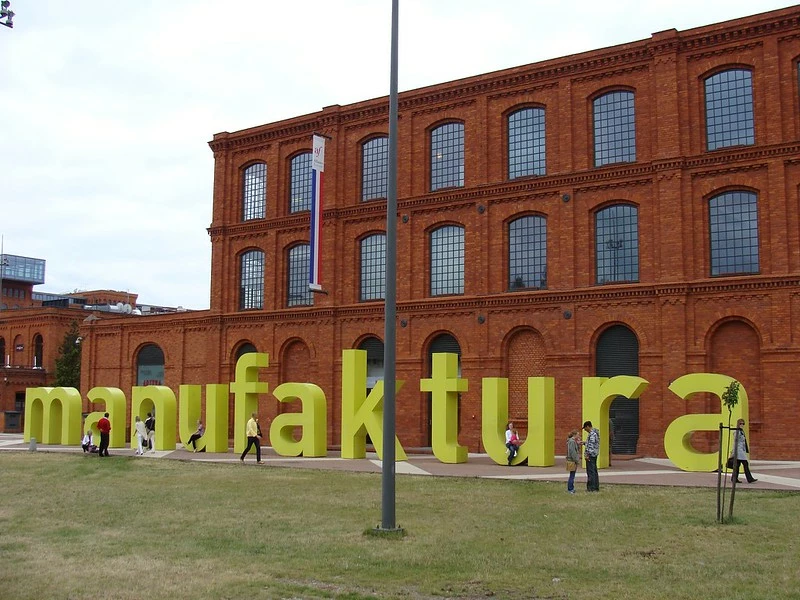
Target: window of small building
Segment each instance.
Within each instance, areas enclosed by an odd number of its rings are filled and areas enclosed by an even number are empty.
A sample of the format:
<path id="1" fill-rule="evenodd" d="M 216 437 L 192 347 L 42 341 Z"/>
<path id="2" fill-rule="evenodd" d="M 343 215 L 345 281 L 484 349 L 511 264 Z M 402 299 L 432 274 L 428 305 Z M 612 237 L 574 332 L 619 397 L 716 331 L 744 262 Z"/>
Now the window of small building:
<path id="1" fill-rule="evenodd" d="M 638 211 L 635 206 L 624 204 L 617 204 L 598 211 L 595 218 L 596 280 L 598 284 L 621 282 L 635 282 L 639 280 L 639 264 Z"/>
<path id="2" fill-rule="evenodd" d="M 298 155 L 291 159 L 290 166 L 290 199 L 289 212 L 294 213 L 311 209 L 312 197 L 312 152 L 307 152 Z"/>
<path id="3" fill-rule="evenodd" d="M 385 298 L 386 241 L 386 234 L 373 234 L 361 240 L 360 245 L 361 278 L 360 285 L 360 301 L 381 300 Z"/>
<path id="4" fill-rule="evenodd" d="M 431 191 L 451 187 L 462 187 L 464 183 L 464 127 L 462 123 L 453 122 L 444 124 L 431 131 Z"/>
<path id="5" fill-rule="evenodd" d="M 707 149 L 711 150 L 740 145 L 751 145 L 755 143 L 754 132 L 754 119 L 752 73 L 745 69 L 730 69 L 705 78 L 705 101 Z"/>
<path id="6" fill-rule="evenodd" d="M 259 250 L 251 250 L 244 252 L 240 257 L 239 310 L 263 309 L 264 287 L 264 268 L 265 256 L 263 251 Z"/>
<path id="7" fill-rule="evenodd" d="M 362 201 L 387 198 L 388 193 L 388 137 L 378 137 L 363 143 L 362 148 Z"/>
<path id="8" fill-rule="evenodd" d="M 464 294 L 465 235 L 463 226 L 447 225 L 432 231 L 430 235 L 430 287 L 432 296 L 459 294 Z"/>
<path id="9" fill-rule="evenodd" d="M 710 248 L 711 276 L 723 275 L 750 274 L 759 273 L 759 242 L 757 197 L 755 193 L 744 191 L 732 191 L 715 196 L 709 200 Z"/>
<path id="10" fill-rule="evenodd" d="M 266 218 L 266 185 L 267 169 L 265 163 L 256 163 L 246 168 L 243 175 L 243 199 L 242 201 L 243 213 L 242 217 L 243 221 Z"/>
<path id="11" fill-rule="evenodd" d="M 513 220 L 509 224 L 509 290 L 531 289 L 543 289 L 547 287 L 546 237 L 547 239 L 546 220 L 543 216 L 530 215 Z"/>
<path id="12" fill-rule="evenodd" d="M 636 162 L 636 132 L 634 98 L 633 92 L 627 91 L 613 91 L 600 96 L 593 101 L 594 147 L 594 166 L 598 167 L 609 164 L 629 162 Z"/>
<path id="13" fill-rule="evenodd" d="M 526 108 L 513 112 L 508 117 L 508 173 L 509 179 L 535 175 L 545 175 L 545 112 L 543 108 Z"/>
<path id="14" fill-rule="evenodd" d="M 288 307 L 297 306 L 313 305 L 313 294 L 309 288 L 309 270 L 310 246 L 307 244 L 301 244 L 290 248 L 288 255 L 288 283 L 287 287 L 288 293 L 287 303 Z"/>

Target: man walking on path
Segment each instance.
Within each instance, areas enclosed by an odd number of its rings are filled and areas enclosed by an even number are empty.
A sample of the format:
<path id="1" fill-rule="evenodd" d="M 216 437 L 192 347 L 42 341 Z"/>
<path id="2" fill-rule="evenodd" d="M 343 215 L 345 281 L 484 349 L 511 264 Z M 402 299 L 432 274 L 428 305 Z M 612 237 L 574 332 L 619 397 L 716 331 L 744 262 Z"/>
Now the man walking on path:
<path id="1" fill-rule="evenodd" d="M 585 421 L 582 428 L 587 432 L 588 436 L 586 442 L 584 442 L 585 446 L 584 456 L 586 461 L 587 479 L 587 492 L 599 491 L 599 479 L 597 465 L 597 459 L 599 452 L 599 447 L 600 443 L 598 430 L 592 426 L 592 421 Z"/>
<path id="2" fill-rule="evenodd" d="M 147 414 L 147 418 L 145 421 L 145 427 L 147 434 L 147 443 L 149 450 L 153 451 L 155 442 L 154 443 L 155 433 L 155 419 L 150 411 Z"/>
<path id="3" fill-rule="evenodd" d="M 108 449 L 110 438 L 111 425 L 108 418 L 109 414 L 107 411 L 102 418 L 98 421 L 97 426 L 100 433 L 99 457 L 109 456 Z"/>
<path id="4" fill-rule="evenodd" d="M 251 418 L 246 425 L 246 433 L 248 440 L 247 446 L 240 458 L 240 460 L 243 464 L 245 457 L 248 453 L 251 447 L 255 444 L 257 463 L 262 464 L 261 457 L 260 441 L 259 436 L 261 432 L 257 419 L 257 413 L 252 413 Z"/>

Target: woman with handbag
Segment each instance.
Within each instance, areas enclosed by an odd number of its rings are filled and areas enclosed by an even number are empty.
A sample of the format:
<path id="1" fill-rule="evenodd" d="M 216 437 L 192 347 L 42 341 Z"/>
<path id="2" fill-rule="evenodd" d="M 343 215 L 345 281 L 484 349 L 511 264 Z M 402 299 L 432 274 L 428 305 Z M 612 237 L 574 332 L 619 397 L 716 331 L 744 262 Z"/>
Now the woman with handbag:
<path id="1" fill-rule="evenodd" d="M 569 434 L 567 440 L 566 463 L 566 468 L 569 473 L 569 476 L 567 484 L 567 491 L 571 494 L 575 494 L 574 483 L 575 476 L 580 459 L 580 454 L 578 436 L 578 430 L 572 430 Z"/>

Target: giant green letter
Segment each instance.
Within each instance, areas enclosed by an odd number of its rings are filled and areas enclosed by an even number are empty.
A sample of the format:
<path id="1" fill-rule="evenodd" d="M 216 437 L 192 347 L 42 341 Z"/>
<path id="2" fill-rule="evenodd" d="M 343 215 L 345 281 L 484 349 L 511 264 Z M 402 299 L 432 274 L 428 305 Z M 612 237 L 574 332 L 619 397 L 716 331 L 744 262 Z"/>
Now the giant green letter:
<path id="1" fill-rule="evenodd" d="M 258 381 L 258 369 L 269 367 L 269 354 L 256 352 L 243 354 L 238 360 L 235 371 L 235 381 L 230 383 L 230 391 L 234 393 L 234 452 L 242 453 L 246 446 L 246 424 L 251 414 L 258 412 L 258 394 L 266 394 L 269 390 L 268 383 Z"/>
<path id="2" fill-rule="evenodd" d="M 156 425 L 153 446 L 154 450 L 170 451 L 176 449 L 176 436 L 177 404 L 175 396 L 171 388 L 161 385 L 149 385 L 132 387 L 131 414 L 141 414 L 142 404 L 147 401 L 152 402 L 155 408 Z"/>
<path id="3" fill-rule="evenodd" d="M 324 392 L 319 386 L 309 383 L 285 383 L 276 387 L 273 393 L 280 402 L 290 402 L 298 398 L 301 403 L 301 412 L 292 412 L 279 414 L 273 419 L 270 429 L 270 443 L 277 454 L 285 456 L 323 457 L 327 455 L 326 435 L 327 431 L 327 407 Z M 301 439 L 297 442 L 293 436 L 294 427 L 301 427 Z"/>
<path id="4" fill-rule="evenodd" d="M 384 381 L 380 379 L 367 397 L 366 390 L 366 350 L 343 350 L 341 457 L 351 459 L 364 458 L 366 454 L 366 435 L 369 434 L 378 457 L 382 459 L 383 453 L 383 428 L 382 417 Z M 408 460 L 398 438 L 395 435 L 395 451 L 396 461 Z M 396 393 L 400 390 L 404 382 L 396 379 L 395 385 Z"/>
<path id="5" fill-rule="evenodd" d="M 607 468 L 609 464 L 609 407 L 616 396 L 624 396 L 631 399 L 638 399 L 648 386 L 649 382 L 642 378 L 634 376 L 620 375 L 609 378 L 597 377 L 583 378 L 583 394 L 582 402 L 583 419 L 592 421 L 594 427 L 599 430 L 600 442 L 600 450 L 597 462 L 598 468 Z"/>
<path id="6" fill-rule="evenodd" d="M 668 427 L 664 436 L 664 447 L 668 458 L 681 470 L 693 472 L 709 472 L 717 469 L 717 452 L 707 453 L 698 452 L 691 444 L 691 437 L 694 431 L 719 431 L 719 424 L 723 422 L 724 405 L 721 399 L 726 389 L 734 379 L 726 375 L 706 373 L 696 373 L 681 376 L 669 385 L 669 389 L 686 401 L 692 394 L 704 392 L 711 393 L 720 398 L 720 413 L 706 414 L 689 414 L 676 418 Z M 739 401 L 731 413 L 731 423 L 735 424 L 739 418 L 744 418 L 747 424 L 748 408 L 748 398 L 744 386 L 739 387 Z M 727 457 L 729 450 L 722 448 Z"/>
<path id="7" fill-rule="evenodd" d="M 459 393 L 468 390 L 468 381 L 458 377 L 458 355 L 454 353 L 433 353 L 432 378 L 420 380 L 420 390 L 431 392 L 432 412 L 432 447 L 434 455 L 442 462 L 452 464 L 467 462 L 467 447 L 458 445 L 458 409 Z"/>
<path id="8" fill-rule="evenodd" d="M 80 444 L 81 437 L 81 415 L 82 405 L 80 393 L 75 388 L 53 387 L 26 388 L 25 418 L 23 440 L 28 443 L 33 436 L 43 444 L 62 444 L 67 445 Z"/>

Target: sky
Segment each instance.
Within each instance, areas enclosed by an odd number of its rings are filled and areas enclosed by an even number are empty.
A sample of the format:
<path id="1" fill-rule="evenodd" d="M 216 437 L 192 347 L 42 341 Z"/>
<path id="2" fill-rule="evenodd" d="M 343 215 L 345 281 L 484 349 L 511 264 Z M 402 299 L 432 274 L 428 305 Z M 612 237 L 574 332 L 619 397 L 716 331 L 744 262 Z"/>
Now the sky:
<path id="1" fill-rule="evenodd" d="M 343 105 L 389 95 L 391 0 L 144 0 L 123 3 L 106 0 L 11 0 L 15 28 L 0 27 L 0 231 L 4 253 L 46 259 L 46 282 L 34 290 L 54 293 L 106 289 L 138 293 L 138 303 L 196 309 L 209 308 L 211 243 L 207 231 L 212 218 L 213 156 L 207 143 L 217 132 L 231 132 L 314 112 L 333 104 Z M 685 30 L 793 5 L 788 2 L 760 0 L 636 0 L 549 2 L 533 0 L 399 0 L 399 53 L 398 86 L 400 92 L 470 76 L 648 38 L 653 33 L 669 29 Z"/>

